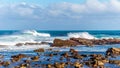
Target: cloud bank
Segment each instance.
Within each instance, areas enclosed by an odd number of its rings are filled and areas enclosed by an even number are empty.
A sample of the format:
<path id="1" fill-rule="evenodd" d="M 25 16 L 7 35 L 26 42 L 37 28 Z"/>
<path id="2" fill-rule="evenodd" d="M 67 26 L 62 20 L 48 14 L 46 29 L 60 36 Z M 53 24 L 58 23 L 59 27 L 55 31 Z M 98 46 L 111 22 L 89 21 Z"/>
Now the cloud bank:
<path id="1" fill-rule="evenodd" d="M 15 4 L 1 5 L 0 8 L 0 25 L 3 25 L 5 27 L 10 27 L 12 29 L 11 27 L 14 25 L 15 26 L 20 26 L 16 28 L 20 28 L 27 29 L 27 27 L 25 28 L 23 28 L 24 26 L 29 26 L 28 29 L 33 29 L 36 28 L 37 30 L 42 23 L 43 28 L 43 30 L 45 25 L 48 29 L 54 26 L 46 26 L 46 24 L 52 23 L 50 24 L 55 24 L 60 23 L 58 24 L 62 26 L 66 26 L 65 24 L 73 23 L 74 24 L 79 25 L 83 25 L 83 26 L 90 23 L 96 24 L 98 23 L 99 25 L 99 21 L 103 22 L 104 23 L 116 21 L 118 22 L 120 20 L 118 20 L 120 16 L 120 1 L 118 0 L 111 0 L 103 2 L 101 2 L 98 0 L 87 0 L 86 2 L 82 4 L 78 4 L 66 2 L 58 3 L 51 4 L 46 7 L 42 7 L 39 5 L 33 4 L 29 4 L 24 2 Z M 6 24 L 11 23 L 11 21 L 13 25 L 6 26 Z M 71 27 L 73 25 L 67 25 L 69 28 L 69 26 Z M 89 30 L 89 26 L 85 26 L 88 27 Z M 74 29 L 78 29 L 80 28 L 76 28 Z M 34 28 L 33 26 L 34 24 Z M 109 21 L 110 20 L 112 21 Z"/>

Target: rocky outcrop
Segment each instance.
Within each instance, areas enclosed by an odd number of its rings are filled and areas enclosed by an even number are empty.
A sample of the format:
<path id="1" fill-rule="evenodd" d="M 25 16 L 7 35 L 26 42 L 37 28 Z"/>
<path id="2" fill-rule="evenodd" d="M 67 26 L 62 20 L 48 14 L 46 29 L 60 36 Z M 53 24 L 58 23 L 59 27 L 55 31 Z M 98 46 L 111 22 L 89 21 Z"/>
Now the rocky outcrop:
<path id="1" fill-rule="evenodd" d="M 116 44 L 120 44 L 120 39 L 91 39 L 77 38 L 71 38 L 68 40 L 55 39 L 52 45 L 52 46 L 59 47 L 67 46 L 67 47 L 79 45 L 85 45 L 89 46 L 98 45 L 103 45 L 110 44 L 108 45 Z"/>
<path id="2" fill-rule="evenodd" d="M 75 41 L 71 40 L 67 40 L 55 39 L 52 45 L 53 46 L 61 47 L 66 46 L 74 46 L 79 45 L 79 43 Z"/>

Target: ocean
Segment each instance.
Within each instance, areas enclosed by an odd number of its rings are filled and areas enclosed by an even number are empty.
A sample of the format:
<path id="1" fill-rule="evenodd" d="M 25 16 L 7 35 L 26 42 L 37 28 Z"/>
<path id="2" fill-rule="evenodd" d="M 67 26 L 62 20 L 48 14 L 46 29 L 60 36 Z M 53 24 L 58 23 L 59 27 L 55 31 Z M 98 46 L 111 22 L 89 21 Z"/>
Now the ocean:
<path id="1" fill-rule="evenodd" d="M 79 38 L 94 39 L 103 39 L 116 38 L 120 38 L 120 31 L 94 31 L 96 30 L 92 31 L 87 31 L 83 30 L 79 31 L 43 31 L 37 30 L 39 31 L 33 30 L 27 30 L 19 31 L 16 30 L 12 31 L 0 31 L 0 51 L 15 51 L 13 50 L 17 51 L 22 50 L 20 51 L 27 50 L 32 50 L 38 48 L 48 48 L 51 46 L 49 45 L 35 45 L 31 47 L 32 46 L 24 46 L 24 45 L 18 48 L 17 46 L 14 46 L 19 43 L 34 42 L 47 42 L 52 43 L 55 38 L 63 39 L 64 40 L 68 39 L 72 37 L 78 38 L 81 37 Z M 102 48 L 97 51 L 107 50 Z M 116 45 L 118 46 L 114 45 L 112 46 L 119 47 L 120 47 L 120 46 Z M 96 50 L 98 49 L 96 48 L 95 48 Z"/>
<path id="2" fill-rule="evenodd" d="M 120 31 L 96 31 L 98 30 L 90 31 L 83 30 L 75 31 L 49 31 L 33 30 L 26 30 L 20 31 L 14 30 L 16 31 L 0 31 L 0 54 L 4 55 L 6 57 L 2 60 L 7 61 L 5 60 L 10 60 L 10 56 L 22 53 L 22 54 L 33 55 L 31 56 L 36 55 L 38 55 L 32 50 L 39 48 L 43 48 L 48 49 L 46 48 L 51 48 L 50 45 L 46 44 L 47 45 L 30 45 L 24 46 L 26 45 L 20 46 L 14 46 L 19 43 L 34 42 L 45 42 L 52 43 L 55 38 L 63 39 L 64 40 L 68 39 L 72 37 L 78 38 L 78 37 L 82 38 L 91 39 L 105 39 L 116 38 L 120 39 Z M 85 54 L 104 54 L 105 56 L 105 53 L 108 48 L 115 47 L 120 48 L 120 44 L 115 44 L 113 45 L 108 45 L 96 46 L 98 45 L 91 47 L 83 46 L 69 47 L 65 48 L 53 47 L 55 51 L 56 50 L 60 50 L 61 52 L 64 51 L 69 51 L 70 48 L 74 48 L 75 50 L 80 51 L 81 55 L 82 53 Z M 118 58 L 111 58 L 113 59 L 120 60 L 120 57 L 116 57 Z M 114 68 L 114 65 L 109 65 L 108 63 L 108 66 L 112 66 Z M 117 66 L 115 67 L 117 68 Z"/>

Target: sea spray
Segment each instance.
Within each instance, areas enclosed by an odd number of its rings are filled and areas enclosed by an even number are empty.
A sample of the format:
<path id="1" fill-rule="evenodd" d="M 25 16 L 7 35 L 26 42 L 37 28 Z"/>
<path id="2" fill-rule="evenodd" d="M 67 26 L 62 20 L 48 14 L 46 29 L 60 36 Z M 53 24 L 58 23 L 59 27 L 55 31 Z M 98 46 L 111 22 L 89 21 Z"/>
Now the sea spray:
<path id="1" fill-rule="evenodd" d="M 79 38 L 92 39 L 97 39 L 97 38 L 87 32 L 79 32 L 75 33 L 68 33 L 68 37 L 70 37 L 71 39 L 71 37 L 75 38 Z"/>

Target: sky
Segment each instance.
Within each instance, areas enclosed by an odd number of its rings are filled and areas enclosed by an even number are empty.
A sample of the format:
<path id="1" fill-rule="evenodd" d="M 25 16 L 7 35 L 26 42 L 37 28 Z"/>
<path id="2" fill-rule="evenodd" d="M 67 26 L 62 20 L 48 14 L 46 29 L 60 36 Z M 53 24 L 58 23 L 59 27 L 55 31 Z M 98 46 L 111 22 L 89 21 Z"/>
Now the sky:
<path id="1" fill-rule="evenodd" d="M 120 30 L 120 0 L 0 0 L 0 30 Z"/>

